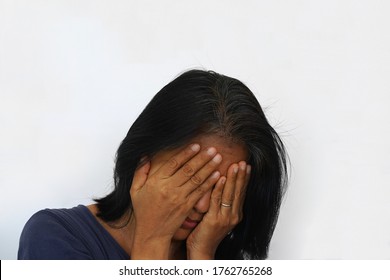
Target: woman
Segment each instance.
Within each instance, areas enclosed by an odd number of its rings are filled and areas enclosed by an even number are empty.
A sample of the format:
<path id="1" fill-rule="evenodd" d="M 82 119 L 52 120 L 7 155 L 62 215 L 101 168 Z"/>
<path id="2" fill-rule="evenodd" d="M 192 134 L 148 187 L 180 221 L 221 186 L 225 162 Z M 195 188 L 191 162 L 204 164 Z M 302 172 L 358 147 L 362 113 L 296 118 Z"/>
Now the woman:
<path id="1" fill-rule="evenodd" d="M 263 259 L 267 257 L 268 248 L 276 223 L 287 177 L 285 149 L 275 130 L 270 126 L 260 106 L 252 92 L 241 81 L 210 71 L 192 70 L 182 74 L 158 92 L 134 123 L 117 151 L 114 175 L 114 190 L 105 197 L 95 200 L 96 204 L 87 207 L 80 205 L 71 209 L 46 209 L 35 214 L 27 223 L 21 235 L 18 259 L 242 259 Z"/>

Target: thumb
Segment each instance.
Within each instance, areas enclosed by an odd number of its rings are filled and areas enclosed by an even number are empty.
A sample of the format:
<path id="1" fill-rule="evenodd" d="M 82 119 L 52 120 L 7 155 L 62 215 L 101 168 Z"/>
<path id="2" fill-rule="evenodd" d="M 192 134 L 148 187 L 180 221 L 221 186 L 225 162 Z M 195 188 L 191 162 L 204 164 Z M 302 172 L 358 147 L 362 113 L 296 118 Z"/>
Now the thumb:
<path id="1" fill-rule="evenodd" d="M 147 162 L 143 164 L 139 167 L 136 170 L 134 174 L 131 189 L 133 191 L 137 191 L 141 189 L 144 185 L 146 182 L 150 169 L 150 165 L 151 167 L 150 161 L 147 161 Z"/>

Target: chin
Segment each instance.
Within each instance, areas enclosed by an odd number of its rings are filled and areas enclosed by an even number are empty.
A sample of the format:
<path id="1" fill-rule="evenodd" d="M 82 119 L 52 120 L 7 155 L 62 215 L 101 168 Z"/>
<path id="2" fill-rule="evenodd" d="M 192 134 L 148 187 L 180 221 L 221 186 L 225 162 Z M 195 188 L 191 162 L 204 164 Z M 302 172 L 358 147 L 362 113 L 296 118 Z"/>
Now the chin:
<path id="1" fill-rule="evenodd" d="M 174 235 L 172 239 L 178 241 L 182 241 L 186 240 L 192 231 L 193 230 L 179 228 L 175 234 Z"/>

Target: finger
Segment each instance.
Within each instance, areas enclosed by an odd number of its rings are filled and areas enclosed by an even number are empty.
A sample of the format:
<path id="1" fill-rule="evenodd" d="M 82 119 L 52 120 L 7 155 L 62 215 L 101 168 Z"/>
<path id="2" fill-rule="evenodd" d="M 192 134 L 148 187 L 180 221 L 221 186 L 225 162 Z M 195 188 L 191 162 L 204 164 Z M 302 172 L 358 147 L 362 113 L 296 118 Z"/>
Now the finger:
<path id="1" fill-rule="evenodd" d="M 159 172 L 163 178 L 167 178 L 171 176 L 189 160 L 195 156 L 200 150 L 200 145 L 198 144 L 192 144 L 187 147 L 171 158 L 164 164 L 161 167 L 157 172 Z"/>
<path id="2" fill-rule="evenodd" d="M 247 165 L 246 176 L 245 185 L 242 197 L 241 198 L 241 205 L 240 210 L 241 216 L 243 213 L 243 208 L 245 200 L 246 194 L 248 187 L 249 182 L 251 177 L 251 166 L 249 165 Z"/>
<path id="3" fill-rule="evenodd" d="M 248 163 L 246 172 L 247 174 L 245 183 L 246 187 L 247 187 L 248 184 L 250 179 L 251 173 L 251 164 L 250 166 Z"/>
<path id="4" fill-rule="evenodd" d="M 150 165 L 150 161 L 148 161 L 138 168 L 136 170 L 134 173 L 133 179 L 131 187 L 131 192 L 137 191 L 142 188 L 146 181 L 147 180 L 150 169 L 151 163 Z"/>
<path id="5" fill-rule="evenodd" d="M 233 213 L 237 213 L 237 214 L 241 213 L 241 210 L 246 191 L 247 173 L 247 164 L 243 161 L 239 163 L 239 169 L 238 174 L 236 180 L 235 190 L 234 199 L 232 210 Z"/>
<path id="6" fill-rule="evenodd" d="M 191 185 L 199 186 L 206 178 L 208 178 L 215 169 L 209 167 L 220 163 L 219 156 L 213 161 L 217 153 L 216 149 L 212 147 L 202 151 L 185 163 L 176 173 L 171 176 L 172 183 L 177 186 L 182 186 L 187 182 L 191 180 L 192 181 Z M 207 167 L 201 175 L 196 173 L 205 166 L 206 164 Z M 207 164 L 211 161 L 212 162 L 208 165 Z"/>
<path id="7" fill-rule="evenodd" d="M 224 176 L 220 177 L 216 184 L 214 189 L 211 194 L 210 201 L 210 205 L 209 210 L 208 212 L 213 214 L 215 213 L 219 213 L 221 207 L 222 195 L 224 186 L 226 182 L 226 178 L 227 177 Z"/>
<path id="8" fill-rule="evenodd" d="M 219 154 L 217 154 L 199 170 L 194 174 L 191 177 L 186 183 L 184 183 L 182 187 L 186 190 L 188 194 L 190 193 L 203 184 L 203 183 L 213 172 L 217 170 L 218 167 L 222 161 L 222 156 Z"/>
<path id="9" fill-rule="evenodd" d="M 212 189 L 212 188 L 217 182 L 220 178 L 220 172 L 218 171 L 214 171 L 206 180 L 203 184 L 198 187 L 188 195 L 188 202 L 191 207 L 193 207 L 202 196 Z"/>
<path id="10" fill-rule="evenodd" d="M 237 176 L 238 174 L 239 168 L 238 164 L 234 163 L 236 164 L 232 164 L 228 170 L 227 179 L 222 195 L 221 208 L 221 213 L 224 215 L 230 213 L 234 202 L 234 194 Z"/>

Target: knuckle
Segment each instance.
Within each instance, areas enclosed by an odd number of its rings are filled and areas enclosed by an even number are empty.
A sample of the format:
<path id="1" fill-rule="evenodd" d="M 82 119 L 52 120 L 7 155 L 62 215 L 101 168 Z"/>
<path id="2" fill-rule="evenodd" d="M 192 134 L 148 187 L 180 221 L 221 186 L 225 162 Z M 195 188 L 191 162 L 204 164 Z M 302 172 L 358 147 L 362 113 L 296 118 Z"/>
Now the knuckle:
<path id="1" fill-rule="evenodd" d="M 224 198 L 223 203 L 230 205 L 232 205 L 234 201 L 230 199 L 226 199 L 226 201 Z"/>
<path id="2" fill-rule="evenodd" d="M 180 209 L 181 202 L 180 197 L 178 195 L 174 194 L 168 194 L 166 198 L 166 202 L 167 200 L 171 207 L 172 208 L 174 208 L 179 207 Z"/>
<path id="3" fill-rule="evenodd" d="M 206 192 L 205 188 L 203 186 L 199 186 L 195 191 L 198 193 L 196 194 L 202 195 Z"/>
<path id="4" fill-rule="evenodd" d="M 237 192 L 236 198 L 237 197 L 238 198 L 243 196 L 243 194 L 244 196 L 246 192 L 245 188 L 241 187 Z"/>
<path id="5" fill-rule="evenodd" d="M 234 200 L 241 200 L 241 199 L 243 195 L 243 193 L 241 192 L 239 192 L 234 195 Z"/>
<path id="6" fill-rule="evenodd" d="M 217 205 L 221 204 L 221 197 L 216 195 L 212 195 L 211 198 L 212 202 Z"/>
<path id="7" fill-rule="evenodd" d="M 177 160 L 175 159 L 177 158 L 171 158 L 168 163 L 168 166 L 172 169 L 176 169 L 178 166 L 179 165 Z"/>
<path id="8" fill-rule="evenodd" d="M 191 181 L 196 185 L 200 185 L 202 182 L 201 178 L 197 175 L 195 175 L 191 177 Z"/>
<path id="9" fill-rule="evenodd" d="M 172 194 L 171 196 L 170 193 L 168 189 L 164 187 L 160 188 L 160 191 L 161 195 L 164 199 L 171 198 L 172 198 Z"/>
<path id="10" fill-rule="evenodd" d="M 185 164 L 183 167 L 183 173 L 187 176 L 192 176 L 194 174 L 194 170 L 189 164 Z"/>

